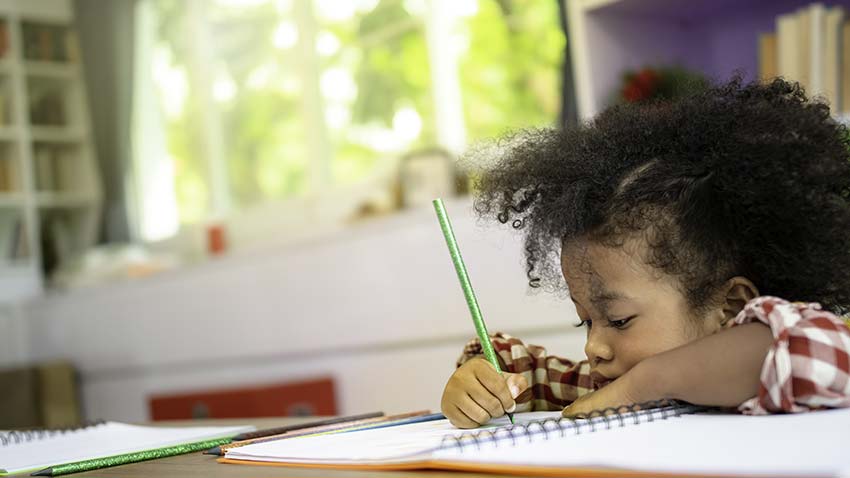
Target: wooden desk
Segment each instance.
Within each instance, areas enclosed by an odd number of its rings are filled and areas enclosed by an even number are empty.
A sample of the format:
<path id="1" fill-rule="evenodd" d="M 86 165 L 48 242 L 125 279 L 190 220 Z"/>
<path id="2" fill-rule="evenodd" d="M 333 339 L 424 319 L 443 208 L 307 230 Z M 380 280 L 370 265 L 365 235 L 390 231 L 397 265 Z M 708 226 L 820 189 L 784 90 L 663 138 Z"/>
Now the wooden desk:
<path id="1" fill-rule="evenodd" d="M 248 478 L 301 477 L 305 478 L 322 477 L 361 478 L 391 478 L 410 477 L 431 478 L 449 476 L 455 476 L 459 478 L 492 478 L 505 475 L 436 471 L 360 471 L 259 466 L 221 464 L 216 462 L 217 457 L 198 453 L 192 453 L 155 460 L 152 460 L 68 475 L 63 475 L 72 478 L 92 478 L 119 477 L 123 478 L 152 477 L 175 478 L 179 477 Z M 314 418 L 266 418 L 262 419 L 215 419 L 157 422 L 152 425 L 171 426 L 222 426 L 251 424 L 260 429 L 281 426 L 314 420 Z M 28 476 L 24 474 L 11 476 Z"/>

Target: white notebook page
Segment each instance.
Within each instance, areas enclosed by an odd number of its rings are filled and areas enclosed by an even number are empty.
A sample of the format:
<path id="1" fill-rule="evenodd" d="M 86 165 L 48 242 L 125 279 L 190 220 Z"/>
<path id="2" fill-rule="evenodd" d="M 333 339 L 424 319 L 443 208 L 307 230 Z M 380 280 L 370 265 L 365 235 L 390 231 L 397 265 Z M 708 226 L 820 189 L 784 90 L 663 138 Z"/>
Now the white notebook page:
<path id="1" fill-rule="evenodd" d="M 293 463 L 315 463 L 345 465 L 441 461 L 527 466 L 612 468 L 676 474 L 758 475 L 765 476 L 850 476 L 850 408 L 789 415 L 754 416 L 707 414 L 685 415 L 647 422 L 645 416 L 638 426 L 627 416 L 621 429 L 617 418 L 610 418 L 611 430 L 599 422 L 591 433 L 586 425 L 578 436 L 571 430 L 549 432 L 547 440 L 539 433 L 530 441 L 528 437 L 517 437 L 515 445 L 510 439 L 492 443 L 482 441 L 480 448 L 471 443 L 462 449 L 452 448 L 437 450 L 445 437 L 469 432 L 454 428 L 445 420 L 350 433 L 298 438 L 251 445 L 229 450 L 226 458 Z M 518 423 L 559 416 L 559 412 L 515 414 Z M 494 426 L 506 426 L 507 418 L 495 420 Z"/>
<path id="2" fill-rule="evenodd" d="M 38 470 L 55 465 L 134 452 L 231 436 L 255 429 L 250 426 L 228 427 L 186 427 L 176 428 L 139 426 L 113 422 L 108 422 L 103 424 L 66 432 L 47 438 L 14 444 L 0 445 L 0 470 L 10 473 L 26 470 Z"/>
<path id="3" fill-rule="evenodd" d="M 567 432 L 565 438 L 551 437 L 547 440 L 519 440 L 516 446 L 484 444 L 480 447 L 439 451 L 432 456 L 440 460 L 497 464 L 569 467 L 597 467 L 675 473 L 782 476 L 850 476 L 850 408 L 788 415 L 752 416 L 730 415 L 689 415 L 620 428 L 613 422 L 614 429 L 572 436 Z"/>

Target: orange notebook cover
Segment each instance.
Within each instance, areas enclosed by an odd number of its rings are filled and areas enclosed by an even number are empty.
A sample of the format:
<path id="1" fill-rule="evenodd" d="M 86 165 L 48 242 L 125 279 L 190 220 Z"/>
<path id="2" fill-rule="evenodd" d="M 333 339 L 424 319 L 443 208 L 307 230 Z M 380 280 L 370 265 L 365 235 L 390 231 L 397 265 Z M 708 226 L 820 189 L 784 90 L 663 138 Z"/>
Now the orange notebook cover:
<path id="1" fill-rule="evenodd" d="M 682 404 L 675 404 L 656 408 L 621 408 L 619 414 L 598 413 L 587 419 L 561 419 L 558 411 L 516 414 L 517 425 L 511 425 L 504 417 L 474 431 L 458 430 L 445 420 L 374 430 L 297 438 L 246 446 L 227 452 L 221 463 L 344 469 L 382 470 L 440 469 L 535 476 L 745 476 L 751 477 L 838 476 L 850 467 L 850 456 L 842 439 L 850 428 L 850 409 L 825 410 L 799 414 L 760 416 L 746 416 Z"/>

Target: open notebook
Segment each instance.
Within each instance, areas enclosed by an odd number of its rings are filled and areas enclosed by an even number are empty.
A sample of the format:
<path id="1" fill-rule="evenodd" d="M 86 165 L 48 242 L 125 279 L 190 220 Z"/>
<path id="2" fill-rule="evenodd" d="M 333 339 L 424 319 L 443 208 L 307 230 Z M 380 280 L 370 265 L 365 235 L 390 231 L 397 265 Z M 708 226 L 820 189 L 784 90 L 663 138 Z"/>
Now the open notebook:
<path id="1" fill-rule="evenodd" d="M 545 476 L 606 476 L 675 474 L 749 476 L 846 476 L 850 469 L 850 449 L 846 440 L 850 433 L 850 409 L 829 410 L 793 415 L 748 416 L 702 412 L 706 410 L 681 404 L 648 410 L 623 412 L 617 415 L 580 420 L 559 420 L 559 412 L 516 414 L 517 425 L 511 426 L 503 417 L 487 428 L 463 433 L 444 420 L 362 432 L 281 440 L 245 446 L 228 451 L 221 462 L 340 468 L 381 469 L 452 469 Z"/>
<path id="2" fill-rule="evenodd" d="M 186 427 L 176 428 L 139 426 L 114 422 L 107 422 L 73 430 L 5 432 L 0 430 L 0 475 L 28 471 L 36 471 L 52 466 L 93 459 L 121 455 L 179 445 L 202 442 L 219 438 L 232 437 L 240 433 L 253 430 L 253 426 L 225 427 Z"/>

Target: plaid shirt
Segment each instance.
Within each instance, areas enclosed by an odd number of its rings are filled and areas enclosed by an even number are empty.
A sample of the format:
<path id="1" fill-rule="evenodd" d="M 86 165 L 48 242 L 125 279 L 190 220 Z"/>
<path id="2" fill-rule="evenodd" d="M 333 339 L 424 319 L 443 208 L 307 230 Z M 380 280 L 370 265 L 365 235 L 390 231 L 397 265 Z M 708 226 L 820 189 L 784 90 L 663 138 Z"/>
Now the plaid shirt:
<path id="1" fill-rule="evenodd" d="M 737 409 L 746 414 L 763 414 L 785 412 L 798 412 L 827 407 L 850 407 L 850 328 L 832 313 L 823 311 L 818 303 L 792 303 L 775 297 L 763 296 L 749 301 L 728 327 L 756 321 L 762 322 L 771 328 L 774 342 L 766 357 L 760 376 L 761 382 L 758 395 L 742 403 Z M 492 336 L 492 342 L 506 372 L 522 374 L 530 383 L 533 396 L 531 401 L 517 405 L 517 411 L 560 410 L 581 396 L 593 391 L 595 387 L 589 375 L 590 367 L 586 360 L 577 362 L 549 355 L 543 347 L 528 345 L 506 334 L 498 333 Z M 473 339 L 466 345 L 457 365 L 483 353 L 478 339 Z"/>

